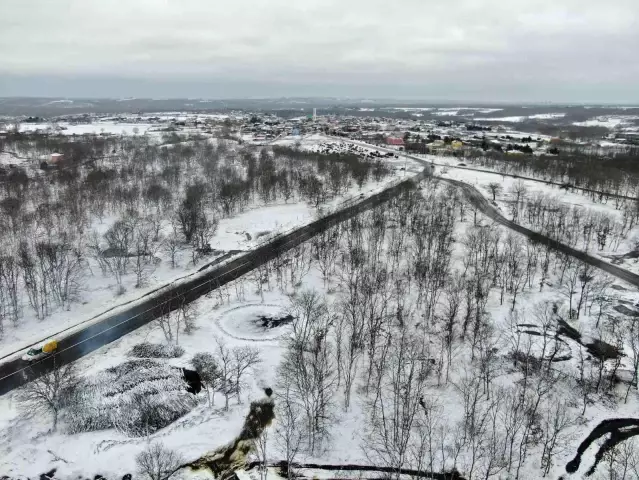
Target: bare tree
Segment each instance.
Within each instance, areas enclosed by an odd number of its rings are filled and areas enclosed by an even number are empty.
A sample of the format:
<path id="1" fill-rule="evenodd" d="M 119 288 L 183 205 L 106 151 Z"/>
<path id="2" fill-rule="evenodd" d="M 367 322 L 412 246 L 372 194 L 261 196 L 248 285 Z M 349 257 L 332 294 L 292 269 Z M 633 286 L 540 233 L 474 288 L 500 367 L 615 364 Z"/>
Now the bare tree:
<path id="1" fill-rule="evenodd" d="M 53 357 L 53 368 L 49 371 L 39 376 L 34 372 L 30 372 L 26 375 L 30 377 L 30 381 L 19 390 L 16 397 L 21 409 L 29 414 L 48 413 L 52 416 L 53 423 L 52 430 L 55 431 L 57 427 L 59 413 L 64 404 L 65 395 L 77 382 L 76 370 L 73 364 L 60 365 L 56 364 L 56 357 Z"/>
<path id="2" fill-rule="evenodd" d="M 276 416 L 277 420 L 275 431 L 275 441 L 283 452 L 288 466 L 287 471 L 287 477 L 289 480 L 293 478 L 293 472 L 291 466 L 295 459 L 302 445 L 304 428 L 301 417 L 303 413 L 299 405 L 295 402 L 289 385 L 285 385 L 283 393 L 278 396 L 278 400 L 276 404 L 277 412 Z"/>
<path id="3" fill-rule="evenodd" d="M 181 300 L 180 305 L 177 311 L 181 318 L 181 324 L 183 328 L 183 332 L 189 336 L 195 330 L 196 326 L 195 320 L 196 320 L 198 314 L 197 309 L 197 304 L 194 302 L 187 302 L 184 296 Z"/>
<path id="4" fill-rule="evenodd" d="M 243 379 L 246 373 L 262 362 L 259 350 L 249 346 L 233 347 L 232 354 L 232 372 L 235 385 L 234 389 L 239 403 L 241 403 L 241 392 L 243 385 Z"/>
<path id="5" fill-rule="evenodd" d="M 179 345 L 180 317 L 175 311 L 168 310 L 168 306 L 165 306 L 166 311 L 161 314 L 155 321 L 157 325 L 161 330 L 167 342 L 171 343 L 175 342 L 175 345 Z"/>
<path id="6" fill-rule="evenodd" d="M 544 477 L 548 474 L 553 464 L 553 458 L 557 455 L 562 453 L 568 446 L 568 439 L 566 435 L 566 429 L 572 425 L 575 420 L 571 417 L 567 402 L 556 399 L 550 399 L 542 409 L 543 413 L 542 430 L 542 446 L 541 465 Z"/>
<path id="7" fill-rule="evenodd" d="M 577 293 L 577 285 L 579 284 L 580 270 L 577 261 L 572 257 L 566 255 L 564 258 L 564 267 L 562 276 L 563 280 L 560 287 L 563 294 L 568 298 L 569 306 L 568 316 L 570 319 L 578 317 L 578 314 L 573 307 L 574 302 L 574 298 Z"/>
<path id="8" fill-rule="evenodd" d="M 290 255 L 291 262 L 289 267 L 291 283 L 294 286 L 299 286 L 302 280 L 310 270 L 311 264 L 311 254 L 309 246 L 305 243 L 302 243 L 291 250 L 291 257 Z"/>
<path id="9" fill-rule="evenodd" d="M 592 287 L 591 286 L 596 274 L 596 269 L 594 266 L 584 263 L 581 267 L 578 277 L 580 292 L 576 309 L 577 318 L 578 318 L 583 307 L 584 313 L 585 313 L 588 296 Z"/>
<path id="10" fill-rule="evenodd" d="M 84 272 L 85 264 L 82 245 L 72 246 L 71 241 L 68 235 L 61 235 L 59 243 L 47 243 L 39 244 L 38 248 L 43 250 L 42 255 L 46 264 L 47 278 L 50 285 L 50 289 L 58 304 L 68 309 L 72 301 L 76 299 L 80 287 L 79 284 Z"/>
<path id="11" fill-rule="evenodd" d="M 174 310 L 170 310 L 169 301 L 163 305 L 164 312 L 155 320 L 156 325 L 161 329 L 167 342 L 171 343 L 175 341 L 175 345 L 179 345 L 180 332 L 191 334 L 195 327 L 196 310 L 194 304 L 186 301 L 182 296 L 181 298 L 170 300 L 179 302 L 179 307 Z"/>
<path id="12" fill-rule="evenodd" d="M 496 195 L 500 193 L 503 189 L 501 184 L 496 182 L 492 182 L 487 185 L 487 186 L 492 196 L 493 201 L 497 200 L 496 199 Z"/>
<path id="13" fill-rule="evenodd" d="M 152 222 L 145 220 L 141 220 L 135 224 L 133 234 L 134 264 L 133 268 L 136 275 L 136 289 L 144 286 L 149 276 L 155 268 L 155 264 L 154 259 L 160 244 L 158 240 L 156 240 L 157 236 Z"/>
<path id="14" fill-rule="evenodd" d="M 202 224 L 204 215 L 204 197 L 206 190 L 203 184 L 194 184 L 187 187 L 185 197 L 180 206 L 177 212 L 177 218 L 186 242 L 190 243 Z"/>
<path id="15" fill-rule="evenodd" d="M 503 441 L 503 453 L 507 471 L 511 472 L 515 463 L 518 452 L 516 446 L 520 444 L 522 436 L 526 428 L 527 423 L 526 412 L 527 405 L 524 397 L 521 392 L 521 386 L 508 388 L 503 391 L 502 417 Z"/>
<path id="16" fill-rule="evenodd" d="M 518 180 L 517 182 L 512 185 L 509 189 L 509 193 L 512 195 L 513 199 L 511 206 L 512 220 L 517 221 L 519 214 L 521 204 L 524 200 L 528 192 L 527 188 L 522 180 Z"/>
<path id="17" fill-rule="evenodd" d="M 609 449 L 604 455 L 602 465 L 605 469 L 598 478 L 616 480 L 630 480 L 639 478 L 639 442 L 634 438 L 630 438 Z"/>
<path id="18" fill-rule="evenodd" d="M 421 471 L 426 470 L 433 472 L 437 470 L 445 470 L 445 458 L 441 458 L 441 464 L 440 468 L 436 468 L 438 441 L 444 441 L 443 435 L 446 428 L 444 428 L 441 421 L 443 410 L 441 406 L 434 400 L 428 397 L 422 397 L 420 400 L 421 411 L 417 418 L 414 437 L 416 437 L 411 443 L 408 454 L 410 458 L 409 463 L 411 467 Z"/>
<path id="19" fill-rule="evenodd" d="M 458 334 L 458 317 L 461 306 L 464 281 L 460 274 L 457 271 L 449 280 L 445 290 L 445 301 L 442 316 L 443 323 L 442 330 L 442 354 L 445 350 L 446 356 L 445 380 L 447 383 L 449 379 L 450 367 L 452 363 L 452 355 L 454 342 Z"/>
<path id="20" fill-rule="evenodd" d="M 194 265 L 198 258 L 203 255 L 207 254 L 211 251 L 210 242 L 216 233 L 219 222 L 218 222 L 217 218 L 210 218 L 205 215 L 202 215 L 198 218 L 193 235 L 192 262 Z"/>
<path id="21" fill-rule="evenodd" d="M 339 254 L 337 228 L 326 230 L 313 239 L 318 263 L 318 267 L 321 271 L 325 287 L 335 268 L 335 263 Z"/>
<path id="22" fill-rule="evenodd" d="M 316 453 L 328 436 L 333 419 L 332 412 L 336 382 L 334 355 L 334 347 L 328 338 L 332 323 L 325 303 L 316 291 L 306 291 L 292 298 L 291 311 L 294 317 L 293 326 L 293 333 L 290 339 L 280 367 L 280 375 L 279 382 L 282 389 L 290 384 L 291 394 L 303 408 L 308 448 L 311 453 Z"/>
<path id="23" fill-rule="evenodd" d="M 588 404 L 591 403 L 591 399 L 590 395 L 595 391 L 593 378 L 595 374 L 591 362 L 587 361 L 586 358 L 583 347 L 579 344 L 578 351 L 579 354 L 578 359 L 578 363 L 579 377 L 576 384 L 580 387 L 583 408 L 582 409 L 581 416 L 585 415 L 586 409 Z"/>
<path id="24" fill-rule="evenodd" d="M 512 296 L 511 312 L 515 308 L 517 295 L 525 286 L 525 277 L 526 271 L 522 253 L 522 244 L 519 236 L 509 233 L 506 238 L 504 244 L 504 250 L 503 254 L 504 266 L 503 270 L 504 278 L 502 284 L 502 298 L 504 287 Z"/>
<path id="25" fill-rule="evenodd" d="M 171 267 L 174 268 L 176 267 L 176 257 L 182 243 L 181 239 L 174 225 L 172 232 L 166 237 L 164 244 L 164 250 L 169 256 L 171 263 Z"/>
<path id="26" fill-rule="evenodd" d="M 638 374 L 639 376 L 639 318 L 632 316 L 634 317 L 626 317 L 625 320 L 626 325 L 621 329 L 626 335 L 626 341 L 632 355 L 631 359 L 632 371 L 632 376 L 627 388 L 624 400 L 624 403 L 627 403 L 630 390 L 633 384 L 639 389 Z"/>
<path id="27" fill-rule="evenodd" d="M 395 470 L 393 478 L 400 478 L 400 469 L 404 468 L 408 459 L 411 434 L 422 409 L 421 404 L 425 388 L 426 373 L 425 368 L 428 362 L 424 360 L 420 343 L 406 329 L 402 329 L 392 343 L 388 366 L 381 384 L 382 391 L 375 405 L 370 405 L 370 422 L 363 447 L 366 455 L 371 459 Z"/>
<path id="28" fill-rule="evenodd" d="M 151 480 L 167 480 L 173 476 L 181 467 L 184 462 L 182 456 L 178 453 L 165 447 L 162 443 L 158 442 L 149 445 L 141 452 L 136 457 L 136 462 L 138 473 Z"/>
<path id="29" fill-rule="evenodd" d="M 107 263 L 104 258 L 101 246 L 101 238 L 98 232 L 94 230 L 92 230 L 89 235 L 86 245 L 90 254 L 92 258 L 94 258 L 100 268 L 102 275 L 106 276 L 108 272 L 108 267 Z"/>
<path id="30" fill-rule="evenodd" d="M 268 427 L 265 427 L 259 435 L 252 440 L 253 448 L 260 463 L 259 470 L 260 476 L 260 480 L 267 480 L 267 459 L 268 436 Z"/>
<path id="31" fill-rule="evenodd" d="M 107 251 L 101 252 L 102 259 L 107 268 L 114 277 L 118 286 L 118 293 L 123 293 L 124 289 L 122 282 L 123 276 L 127 273 L 130 262 L 130 249 L 134 239 L 134 227 L 133 223 L 127 220 L 117 220 L 114 224 L 107 232 L 104 237 L 108 245 Z"/>
<path id="32" fill-rule="evenodd" d="M 45 273 L 43 270 L 44 266 L 42 258 L 38 258 L 34 252 L 35 249 L 26 242 L 21 242 L 18 253 L 20 267 L 22 271 L 22 276 L 29 301 L 29 303 L 35 312 L 37 318 L 41 319 L 48 316 L 50 304 L 48 284 Z"/>
<path id="33" fill-rule="evenodd" d="M 236 383 L 233 376 L 234 368 L 234 356 L 232 351 L 220 337 L 215 338 L 216 348 L 215 356 L 219 370 L 219 389 L 225 398 L 225 410 L 228 411 L 230 398 L 234 392 Z"/>
<path id="34" fill-rule="evenodd" d="M 0 301 L 6 306 L 8 315 L 16 326 L 21 313 L 21 308 L 19 291 L 20 289 L 20 270 L 19 265 L 14 256 L 10 255 L 0 257 Z"/>
<path id="35" fill-rule="evenodd" d="M 598 308 L 597 313 L 597 317 L 596 328 L 598 328 L 602 317 L 608 308 L 613 302 L 608 293 L 610 288 L 614 282 L 611 277 L 600 272 L 595 278 L 591 287 L 590 304 L 588 308 L 589 315 L 592 313 L 592 307 L 596 304 Z"/>
<path id="36" fill-rule="evenodd" d="M 496 393 L 485 399 L 482 390 L 482 382 L 477 372 L 469 371 L 456 386 L 462 398 L 464 414 L 462 424 L 463 428 L 462 447 L 466 454 L 464 458 L 465 468 L 468 478 L 490 478 L 496 475 L 507 467 L 506 453 L 502 447 L 503 438 L 498 427 L 499 414 L 504 397 L 501 393 Z M 475 477 L 477 471 L 479 476 Z"/>

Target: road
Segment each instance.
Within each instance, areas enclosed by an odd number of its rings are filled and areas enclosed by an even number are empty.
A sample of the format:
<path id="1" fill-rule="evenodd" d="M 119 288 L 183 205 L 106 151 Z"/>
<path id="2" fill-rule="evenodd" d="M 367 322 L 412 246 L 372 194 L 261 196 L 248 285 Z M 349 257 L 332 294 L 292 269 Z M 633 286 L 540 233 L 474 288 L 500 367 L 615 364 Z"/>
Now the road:
<path id="1" fill-rule="evenodd" d="M 575 187 L 577 186 L 565 187 L 564 183 L 555 182 L 547 180 L 514 174 L 504 173 L 492 170 L 483 169 L 465 166 L 434 163 L 432 165 L 443 167 L 460 169 L 503 176 L 541 183 L 548 185 L 556 186 L 560 188 L 565 188 L 593 194 L 603 197 L 614 198 L 619 198 L 629 200 L 636 200 L 636 197 L 628 196 L 625 195 L 599 191 L 583 187 Z M 408 156 L 414 160 L 418 160 L 418 157 Z"/>
<path id="2" fill-rule="evenodd" d="M 451 184 L 461 189 L 470 203 L 487 216 L 496 222 L 527 237 L 536 242 L 545 244 L 556 250 L 560 251 L 598 268 L 630 284 L 639 287 L 639 275 L 638 275 L 581 251 L 571 247 L 551 238 L 522 226 L 506 218 L 473 186 L 464 182 L 434 175 L 435 179 Z M 419 163 L 424 166 L 431 165 L 449 167 L 451 166 L 437 164 L 415 156 L 382 147 L 373 147 L 386 152 L 391 152 Z M 371 145 L 338 137 L 329 138 L 364 147 L 373 148 Z M 468 167 L 453 167 L 498 174 L 502 173 L 492 171 L 476 169 Z M 547 184 L 550 182 L 526 177 L 518 177 Z M 587 189 L 579 189 L 587 191 Z"/>
<path id="3" fill-rule="evenodd" d="M 37 375 L 50 370 L 55 364 L 60 365 L 72 362 L 169 312 L 178 308 L 184 303 L 188 303 L 234 280 L 292 248 L 308 240 L 320 232 L 357 215 L 396 196 L 413 182 L 423 178 L 423 172 L 413 177 L 402 181 L 378 193 L 347 206 L 320 219 L 278 237 L 245 254 L 173 287 L 163 293 L 148 295 L 124 310 L 106 317 L 59 339 L 57 354 L 30 364 L 18 358 L 0 363 L 0 395 L 6 393 L 23 384 L 33 375 Z"/>
<path id="4" fill-rule="evenodd" d="M 560 187 L 564 187 L 563 183 L 557 182 L 531 177 L 514 174 L 504 173 L 493 170 L 483 169 L 467 166 L 453 165 L 431 162 L 416 156 L 404 153 L 397 150 L 353 140 L 343 137 L 326 136 L 326 138 L 367 148 L 376 149 L 380 151 L 392 153 L 421 163 L 441 167 L 459 169 L 504 176 Z M 620 198 L 634 201 L 638 197 L 628 196 L 625 195 L 599 191 L 582 187 L 568 187 L 572 190 L 576 190 L 610 198 Z"/>
<path id="5" fill-rule="evenodd" d="M 473 186 L 463 182 L 441 177 L 433 177 L 440 180 L 454 185 L 462 189 L 465 195 L 470 202 L 483 213 L 496 222 L 510 229 L 526 236 L 536 242 L 545 244 L 556 250 L 563 252 L 580 260 L 601 269 L 614 276 L 631 284 L 639 287 L 639 275 L 611 264 L 605 261 L 573 248 L 558 241 L 524 227 L 507 219 Z"/>

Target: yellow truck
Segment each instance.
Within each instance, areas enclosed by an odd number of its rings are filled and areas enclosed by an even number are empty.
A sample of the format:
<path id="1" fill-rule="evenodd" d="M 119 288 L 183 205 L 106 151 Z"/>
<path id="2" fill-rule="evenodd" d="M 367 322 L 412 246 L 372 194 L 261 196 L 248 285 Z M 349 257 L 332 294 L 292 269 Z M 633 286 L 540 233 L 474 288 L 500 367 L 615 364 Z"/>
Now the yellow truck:
<path id="1" fill-rule="evenodd" d="M 54 353 L 58 347 L 58 342 L 54 339 L 50 339 L 37 346 L 30 348 L 27 352 L 22 358 L 23 361 L 32 362 L 43 358 Z"/>

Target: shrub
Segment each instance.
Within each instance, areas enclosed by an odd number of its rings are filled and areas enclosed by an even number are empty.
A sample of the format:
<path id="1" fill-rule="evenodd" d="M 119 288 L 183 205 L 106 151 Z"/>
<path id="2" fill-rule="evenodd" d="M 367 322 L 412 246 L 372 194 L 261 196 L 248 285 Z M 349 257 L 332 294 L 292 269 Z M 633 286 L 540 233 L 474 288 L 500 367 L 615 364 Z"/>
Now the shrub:
<path id="1" fill-rule="evenodd" d="M 189 387 L 184 378 L 182 370 L 147 359 L 132 360 L 105 370 L 91 377 L 84 379 L 77 387 L 65 413 L 68 426 L 71 433 L 116 428 L 131 436 L 140 436 L 147 435 L 167 426 L 190 411 L 197 403 L 196 398 L 186 391 Z"/>
<path id="2" fill-rule="evenodd" d="M 155 344 L 147 342 L 145 342 L 134 345 L 129 354 L 129 356 L 137 358 L 177 358 L 182 356 L 185 352 L 183 347 L 176 345 Z"/>
<path id="3" fill-rule="evenodd" d="M 168 480 L 180 467 L 183 462 L 182 458 L 177 452 L 167 449 L 162 443 L 152 443 L 145 450 L 139 453 L 136 457 L 137 472 L 151 480 Z"/>

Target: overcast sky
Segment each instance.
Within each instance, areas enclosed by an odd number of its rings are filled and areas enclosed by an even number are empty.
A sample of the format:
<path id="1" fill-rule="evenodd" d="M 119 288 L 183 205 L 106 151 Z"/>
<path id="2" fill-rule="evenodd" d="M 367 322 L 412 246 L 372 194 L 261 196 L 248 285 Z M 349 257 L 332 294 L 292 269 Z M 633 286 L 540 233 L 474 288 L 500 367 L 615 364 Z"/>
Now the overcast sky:
<path id="1" fill-rule="evenodd" d="M 639 0 L 164 0 L 0 0 L 0 96 L 198 97 L 219 98 L 291 96 L 331 96 L 416 98 L 478 101 L 639 102 Z"/>

